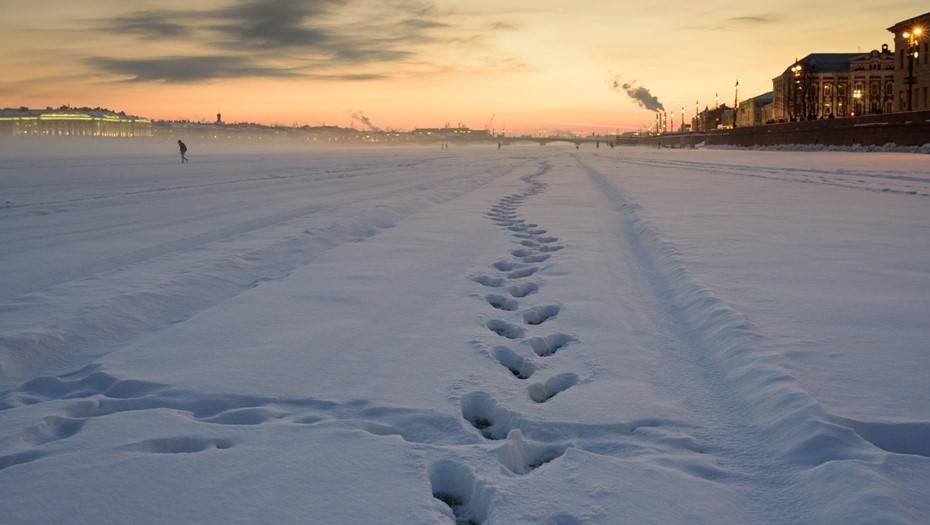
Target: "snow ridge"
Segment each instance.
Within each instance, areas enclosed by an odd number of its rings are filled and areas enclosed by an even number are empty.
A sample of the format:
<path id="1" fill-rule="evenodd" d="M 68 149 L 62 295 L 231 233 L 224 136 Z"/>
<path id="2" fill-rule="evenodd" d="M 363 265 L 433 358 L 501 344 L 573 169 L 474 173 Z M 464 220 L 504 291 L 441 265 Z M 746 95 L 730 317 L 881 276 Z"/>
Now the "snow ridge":
<path id="1" fill-rule="evenodd" d="M 797 508 L 810 510 L 804 521 L 820 523 L 913 523 L 913 518 L 897 498 L 896 489 L 879 470 L 888 453 L 879 440 L 869 440 L 869 433 L 859 433 L 856 427 L 828 414 L 788 371 L 781 355 L 761 351 L 763 337 L 750 320 L 727 304 L 697 280 L 682 262 L 676 247 L 662 239 L 661 235 L 642 215 L 639 206 L 597 171 L 578 159 L 593 181 L 622 214 L 639 261 L 667 309 L 666 314 L 670 323 L 679 325 L 681 338 L 705 359 L 713 376 L 717 372 L 726 384 L 720 386 L 733 401 L 733 410 L 748 421 L 754 435 L 776 463 L 788 463 L 791 471 L 772 481 L 776 484 L 797 483 L 797 487 L 784 487 L 792 499 L 799 499 Z M 838 476 L 846 478 L 846 487 L 841 494 L 830 491 L 828 482 Z M 812 501 L 829 501 L 826 509 L 813 506 Z M 924 449 L 913 445 L 905 448 L 913 453 Z"/>
<path id="2" fill-rule="evenodd" d="M 821 170 L 814 168 L 803 168 L 741 165 L 737 164 L 723 164 L 701 161 L 686 161 L 661 158 L 643 159 L 622 158 L 622 162 L 629 164 L 677 169 L 684 168 L 695 171 L 781 181 L 789 181 L 810 184 L 820 184 L 864 191 L 930 197 L 930 180 L 917 173 L 894 173 L 859 170 Z"/>

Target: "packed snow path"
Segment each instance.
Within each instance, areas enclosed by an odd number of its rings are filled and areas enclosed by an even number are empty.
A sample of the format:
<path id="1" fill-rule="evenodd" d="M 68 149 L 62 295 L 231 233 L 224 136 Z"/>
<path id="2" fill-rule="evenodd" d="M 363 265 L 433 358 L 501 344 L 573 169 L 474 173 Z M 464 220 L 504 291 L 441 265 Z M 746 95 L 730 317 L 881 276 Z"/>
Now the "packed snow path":
<path id="1" fill-rule="evenodd" d="M 14 523 L 74 522 L 572 524 L 591 523 L 924 523 L 930 518 L 930 335 L 930 279 L 930 171 L 920 157 L 899 155 L 617 150 L 583 151 L 551 148 L 399 150 L 206 158 L 189 170 L 138 158 L 5 162 L 1 263 L 6 270 L 0 360 L 0 512 Z"/>

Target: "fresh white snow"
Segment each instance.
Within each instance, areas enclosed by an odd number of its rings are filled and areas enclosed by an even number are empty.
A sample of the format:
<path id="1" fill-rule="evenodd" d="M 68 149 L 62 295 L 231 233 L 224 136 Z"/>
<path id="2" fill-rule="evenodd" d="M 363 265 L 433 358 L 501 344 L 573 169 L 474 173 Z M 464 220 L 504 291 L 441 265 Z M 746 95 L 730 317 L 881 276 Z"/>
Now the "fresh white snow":
<path id="1" fill-rule="evenodd" d="M 0 521 L 12 523 L 455 523 L 572 525 L 584 523 L 927 523 L 930 515 L 930 169 L 924 156 L 904 153 L 786 152 L 698 149 L 519 147 L 307 149 L 193 148 L 189 166 L 150 147 L 134 145 L 111 152 L 0 150 Z"/>

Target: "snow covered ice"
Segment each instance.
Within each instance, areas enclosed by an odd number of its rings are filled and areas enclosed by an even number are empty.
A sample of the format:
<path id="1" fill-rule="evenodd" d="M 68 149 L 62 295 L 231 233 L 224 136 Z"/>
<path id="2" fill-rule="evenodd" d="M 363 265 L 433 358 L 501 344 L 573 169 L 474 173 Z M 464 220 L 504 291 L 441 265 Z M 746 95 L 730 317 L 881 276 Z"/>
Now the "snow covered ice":
<path id="1" fill-rule="evenodd" d="M 552 146 L 385 149 L 193 151 L 191 165 L 179 166 L 173 156 L 141 147 L 102 153 L 0 151 L 0 523 L 179 523 L 459 524 L 930 523 L 930 167 L 925 156 L 901 153 L 598 149 Z"/>

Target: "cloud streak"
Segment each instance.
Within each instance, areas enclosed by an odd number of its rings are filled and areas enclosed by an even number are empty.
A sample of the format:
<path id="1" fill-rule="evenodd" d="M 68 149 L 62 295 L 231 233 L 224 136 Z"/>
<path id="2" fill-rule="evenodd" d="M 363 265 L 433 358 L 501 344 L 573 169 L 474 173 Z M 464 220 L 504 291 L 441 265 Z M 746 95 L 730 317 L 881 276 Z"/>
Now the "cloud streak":
<path id="1" fill-rule="evenodd" d="M 94 57 L 86 60 L 87 64 L 101 70 L 119 75 L 129 75 L 133 81 L 191 82 L 222 78 L 247 77 L 302 77 L 314 79 L 368 80 L 386 77 L 383 72 L 370 70 L 371 66 L 390 66 L 415 60 L 427 46 L 440 43 L 459 46 L 474 45 L 483 35 L 459 28 L 447 21 L 432 3 L 413 0 L 390 0 L 371 4 L 355 0 L 233 0 L 213 9 L 155 10 L 133 12 L 99 21 L 101 31 L 127 34 L 146 41 L 169 42 L 201 50 L 202 56 Z"/>
<path id="2" fill-rule="evenodd" d="M 748 16 L 740 16 L 732 17 L 728 19 L 729 22 L 746 24 L 766 24 L 775 22 L 779 20 L 779 16 L 774 14 L 763 14 Z"/>
<path id="3" fill-rule="evenodd" d="M 186 37 L 191 36 L 191 28 L 183 24 L 176 22 L 168 12 L 160 12 L 142 11 L 101 21 L 101 27 L 105 30 L 131 34 L 150 39 Z"/>
<path id="4" fill-rule="evenodd" d="M 103 57 L 92 57 L 85 60 L 88 65 L 117 75 L 130 77 L 126 80 L 136 82 L 156 81 L 163 82 L 193 82 L 211 79 L 250 77 L 298 77 L 298 73 L 286 69 L 267 67 L 255 63 L 247 57 L 215 55 L 213 56 L 176 56 L 133 59 L 123 59 Z"/>
<path id="5" fill-rule="evenodd" d="M 774 13 L 758 13 L 760 14 L 737 16 L 731 17 L 720 20 L 708 25 L 683 26 L 679 29 L 686 30 L 706 31 L 715 32 L 743 32 L 752 30 L 751 26 L 759 26 L 771 24 L 778 22 L 782 20 L 782 16 Z"/>
<path id="6" fill-rule="evenodd" d="M 333 40 L 331 32 L 318 26 L 308 25 L 309 20 L 318 20 L 329 14 L 331 8 L 339 6 L 345 3 L 339 0 L 315 0 L 300 2 L 289 0 L 246 0 L 216 11 L 202 13 L 202 17 L 216 21 L 208 29 L 215 31 L 228 40 L 222 43 L 229 47 L 241 47 L 255 49 L 282 49 L 308 47 L 313 48 L 321 46 Z"/>

